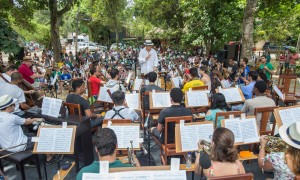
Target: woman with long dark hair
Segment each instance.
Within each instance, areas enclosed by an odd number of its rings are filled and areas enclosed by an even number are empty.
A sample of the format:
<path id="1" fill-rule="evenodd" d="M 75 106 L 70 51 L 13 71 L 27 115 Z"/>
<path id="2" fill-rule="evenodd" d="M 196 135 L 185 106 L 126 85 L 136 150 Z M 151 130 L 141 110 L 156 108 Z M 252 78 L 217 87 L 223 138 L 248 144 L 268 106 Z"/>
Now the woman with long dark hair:
<path id="1" fill-rule="evenodd" d="M 241 174 L 245 174 L 245 170 L 242 163 L 238 160 L 238 153 L 236 147 L 235 145 L 234 147 L 234 135 L 232 131 L 226 128 L 221 127 L 216 129 L 213 134 L 211 145 L 211 165 L 212 166 L 207 169 L 203 169 L 203 172 L 206 177 L 221 176 Z M 201 170 L 200 161 L 201 155 L 202 154 L 198 153 L 195 164 L 195 170 L 196 174 L 200 174 Z M 202 146 L 199 141 L 199 146 L 200 152 L 203 148 Z"/>
<path id="2" fill-rule="evenodd" d="M 225 112 L 229 109 L 228 108 L 225 97 L 222 93 L 215 93 L 212 98 L 211 109 L 208 110 L 206 114 L 205 119 L 209 121 L 213 121 L 215 124 L 216 114 L 218 112 Z M 218 118 L 217 127 L 221 127 L 221 125 L 220 121 L 222 117 L 220 117 Z"/>

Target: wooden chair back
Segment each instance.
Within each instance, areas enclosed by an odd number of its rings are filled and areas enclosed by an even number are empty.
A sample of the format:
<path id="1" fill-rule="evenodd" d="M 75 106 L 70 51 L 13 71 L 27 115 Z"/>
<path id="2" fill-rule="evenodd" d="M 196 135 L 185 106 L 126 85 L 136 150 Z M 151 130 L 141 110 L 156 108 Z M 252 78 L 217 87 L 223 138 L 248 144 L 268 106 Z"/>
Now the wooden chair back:
<path id="1" fill-rule="evenodd" d="M 234 117 L 238 117 L 241 116 L 242 112 L 240 111 L 229 111 L 227 112 L 217 112 L 216 114 L 214 127 L 217 128 L 218 121 L 219 117 L 224 117 L 224 119 L 228 119 L 230 115 L 234 115 Z"/>
<path id="2" fill-rule="evenodd" d="M 121 124 L 128 123 L 132 123 L 132 120 L 130 119 L 104 119 L 103 122 L 103 124 L 108 124 L 108 121 L 111 121 L 113 125 L 114 124 Z"/>
<path id="3" fill-rule="evenodd" d="M 167 160 L 168 156 L 181 155 L 185 153 L 176 153 L 176 150 L 175 141 L 172 143 L 168 143 L 168 134 L 170 130 L 170 128 L 174 128 L 174 140 L 175 138 L 175 124 L 179 124 L 180 122 L 180 120 L 184 120 L 187 123 L 192 122 L 193 118 L 192 116 L 180 116 L 176 117 L 169 117 L 165 118 L 164 130 L 164 144 L 162 144 L 161 149 L 164 153 L 162 156 L 162 158 L 163 164 L 167 164 Z"/>
<path id="4" fill-rule="evenodd" d="M 254 178 L 254 177 L 252 173 L 248 173 L 244 174 L 232 175 L 227 176 L 211 177 L 208 179 L 213 180 L 253 180 Z"/>
<path id="5" fill-rule="evenodd" d="M 270 135 L 270 133 L 273 137 L 274 133 L 276 124 L 276 121 L 274 120 L 272 129 L 271 130 L 267 130 L 267 127 L 270 116 L 273 112 L 275 108 L 279 108 L 275 106 L 271 106 L 273 107 L 259 107 L 255 108 L 254 114 L 256 118 L 258 118 L 258 114 L 260 114 L 262 119 L 255 119 L 260 122 L 260 126 L 259 129 L 260 135 Z"/>
<path id="6" fill-rule="evenodd" d="M 81 111 L 80 105 L 78 104 L 63 102 L 63 106 L 67 107 L 69 112 L 69 114 L 78 115 L 81 117 L 82 116 Z"/>
<path id="7" fill-rule="evenodd" d="M 192 87 L 192 90 L 208 90 L 208 86 L 199 86 L 197 87 Z"/>
<path id="8" fill-rule="evenodd" d="M 145 93 L 141 93 L 141 101 L 142 105 L 141 103 L 142 111 L 142 121 L 143 123 L 141 124 L 144 124 L 145 118 L 147 117 L 146 113 L 147 114 L 150 112 L 151 115 L 158 114 L 159 114 L 162 109 L 150 109 L 150 100 L 149 96 L 150 92 L 143 92 Z M 148 98 L 149 109 L 146 109 L 144 102 L 146 98 L 147 96 Z M 162 92 L 160 91 L 155 91 L 158 92 Z"/>
<path id="9" fill-rule="evenodd" d="M 92 89 L 91 84 L 89 80 L 87 80 L 87 84 L 88 96 L 89 97 L 93 96 L 92 93 Z"/>
<path id="10" fill-rule="evenodd" d="M 278 87 L 283 93 L 290 94 L 295 94 L 296 90 L 297 78 L 297 76 L 293 75 L 281 75 L 280 77 L 279 75 L 278 83 Z M 291 88 L 291 92 L 290 90 Z"/>

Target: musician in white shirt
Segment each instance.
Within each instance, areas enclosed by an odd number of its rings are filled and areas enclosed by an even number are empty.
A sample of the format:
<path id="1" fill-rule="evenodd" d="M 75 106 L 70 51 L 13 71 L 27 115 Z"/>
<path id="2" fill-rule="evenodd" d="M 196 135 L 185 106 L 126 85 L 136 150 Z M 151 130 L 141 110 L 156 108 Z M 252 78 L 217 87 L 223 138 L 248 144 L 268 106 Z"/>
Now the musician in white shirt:
<path id="1" fill-rule="evenodd" d="M 146 46 L 140 51 L 139 56 L 139 58 L 138 59 L 141 66 L 141 73 L 145 75 L 146 74 L 153 71 L 156 71 L 158 65 L 158 61 L 157 52 L 151 47 L 154 45 L 151 40 L 146 40 L 144 44 Z"/>

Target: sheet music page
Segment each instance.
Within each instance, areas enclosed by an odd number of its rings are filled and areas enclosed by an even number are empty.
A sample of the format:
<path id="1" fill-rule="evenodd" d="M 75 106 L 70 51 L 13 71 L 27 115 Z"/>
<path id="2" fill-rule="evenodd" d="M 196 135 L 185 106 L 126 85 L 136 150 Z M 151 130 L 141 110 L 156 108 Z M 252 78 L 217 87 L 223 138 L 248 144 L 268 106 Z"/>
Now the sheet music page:
<path id="1" fill-rule="evenodd" d="M 71 143 L 73 131 L 73 128 L 55 128 L 56 130 L 55 129 L 54 143 L 53 152 L 70 152 L 71 148 Z M 48 129 L 50 129 L 49 127 Z"/>
<path id="2" fill-rule="evenodd" d="M 208 106 L 209 103 L 208 98 L 206 91 L 187 91 L 188 105 L 190 107 L 195 107 Z"/>
<path id="3" fill-rule="evenodd" d="M 128 85 L 133 74 L 133 72 L 129 72 L 125 82 L 126 82 Z"/>
<path id="4" fill-rule="evenodd" d="M 243 136 L 244 143 L 246 143 L 259 142 L 259 138 L 257 126 L 256 119 L 254 118 L 250 118 L 248 119 L 242 119 L 240 123 L 241 123 L 241 129 Z"/>
<path id="5" fill-rule="evenodd" d="M 230 88 L 226 89 L 221 89 L 220 93 L 222 93 L 225 97 L 227 103 L 233 102 L 237 102 L 242 101 L 242 97 L 241 96 L 238 88 Z"/>
<path id="6" fill-rule="evenodd" d="M 110 126 L 109 128 L 113 130 L 116 134 L 118 142 L 118 148 L 125 148 L 130 147 L 131 149 L 131 145 L 130 141 L 132 140 L 133 142 L 133 148 L 139 148 L 139 126 Z"/>
<path id="7" fill-rule="evenodd" d="M 118 176 L 114 173 L 110 173 L 105 175 L 103 175 L 99 173 L 83 173 L 82 178 L 82 180 L 108 180 L 106 179 L 113 180 L 118 180 Z"/>
<path id="8" fill-rule="evenodd" d="M 225 127 L 229 129 L 233 132 L 235 139 L 235 143 L 242 142 L 243 142 L 243 138 L 240 124 L 240 120 L 239 118 L 235 118 L 233 119 L 226 119 L 224 120 L 225 124 Z"/>
<path id="9" fill-rule="evenodd" d="M 290 125 L 297 121 L 297 120 L 299 121 L 299 112 L 295 112 L 300 110 L 299 108 L 295 108 L 291 109 L 283 109 L 278 111 L 283 125 Z M 298 118 L 298 119 L 294 119 L 297 118 Z M 293 110 L 294 109 L 296 110 Z"/>
<path id="10" fill-rule="evenodd" d="M 163 93 L 155 92 L 157 93 L 152 93 L 152 95 L 153 107 L 158 108 L 170 107 L 171 105 L 170 94 L 168 93 Z"/>
<path id="11" fill-rule="evenodd" d="M 177 172 L 173 172 L 169 170 L 164 170 L 166 171 L 134 171 L 118 172 L 110 173 L 105 175 L 98 173 L 83 173 L 82 179 L 85 180 L 108 180 L 106 179 L 113 180 L 170 180 L 168 179 L 177 180 L 186 180 L 186 171 L 182 170 L 181 170 Z"/>
<path id="12" fill-rule="evenodd" d="M 136 110 L 140 109 L 139 107 L 140 101 L 139 103 L 140 94 L 138 93 L 133 94 L 135 93 L 131 94 L 125 94 L 125 98 L 128 106 L 130 109 L 134 109 Z"/>
<path id="13" fill-rule="evenodd" d="M 56 117 L 56 119 L 59 115 L 60 110 L 62 103 L 62 99 L 58 99 L 54 98 L 45 97 L 43 98 L 42 109 L 42 113 L 43 115 L 47 115 L 52 117 Z"/>
<path id="14" fill-rule="evenodd" d="M 138 91 L 139 91 L 141 86 L 143 82 L 143 79 L 135 79 L 134 83 L 133 90 Z"/>
<path id="15" fill-rule="evenodd" d="M 71 142 L 72 138 L 73 128 L 40 128 L 39 140 L 37 146 L 37 152 L 70 152 L 71 146 Z"/>
<path id="16" fill-rule="evenodd" d="M 195 125 L 190 125 L 188 126 L 184 126 L 180 127 L 180 132 L 181 140 L 182 150 L 183 152 L 190 151 L 194 151 L 198 149 L 198 142 L 193 138 L 190 137 L 197 137 L 197 126 Z"/>
<path id="17" fill-rule="evenodd" d="M 292 108 L 290 109 L 291 113 L 292 114 L 295 121 L 295 122 L 300 121 L 300 107 L 295 107 L 297 108 Z"/>
<path id="18" fill-rule="evenodd" d="M 284 96 L 282 92 L 280 91 L 276 85 L 273 85 L 273 88 L 274 90 L 281 99 L 284 100 Z"/>
<path id="19" fill-rule="evenodd" d="M 105 86 L 101 87 L 100 88 L 99 94 L 98 96 L 98 100 L 101 101 L 113 103 L 112 99 L 110 97 L 109 93 L 107 92 L 108 88 Z"/>
<path id="20" fill-rule="evenodd" d="M 197 144 L 199 140 L 204 140 L 210 142 L 214 131 L 213 123 L 209 123 L 207 124 L 201 124 L 197 125 L 197 136 L 195 136 L 199 138 L 198 139 Z"/>
<path id="21" fill-rule="evenodd" d="M 176 78 L 171 78 L 173 82 L 175 87 L 178 88 L 180 87 L 180 81 L 179 77 L 174 77 Z"/>

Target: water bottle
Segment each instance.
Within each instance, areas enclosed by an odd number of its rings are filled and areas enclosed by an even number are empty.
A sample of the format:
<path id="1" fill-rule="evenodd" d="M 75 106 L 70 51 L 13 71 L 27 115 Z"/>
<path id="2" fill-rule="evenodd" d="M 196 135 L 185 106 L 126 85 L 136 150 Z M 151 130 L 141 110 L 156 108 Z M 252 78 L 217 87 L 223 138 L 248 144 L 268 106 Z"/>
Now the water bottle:
<path id="1" fill-rule="evenodd" d="M 191 168 L 192 160 L 192 156 L 191 152 L 188 152 L 186 162 L 186 168 Z"/>

